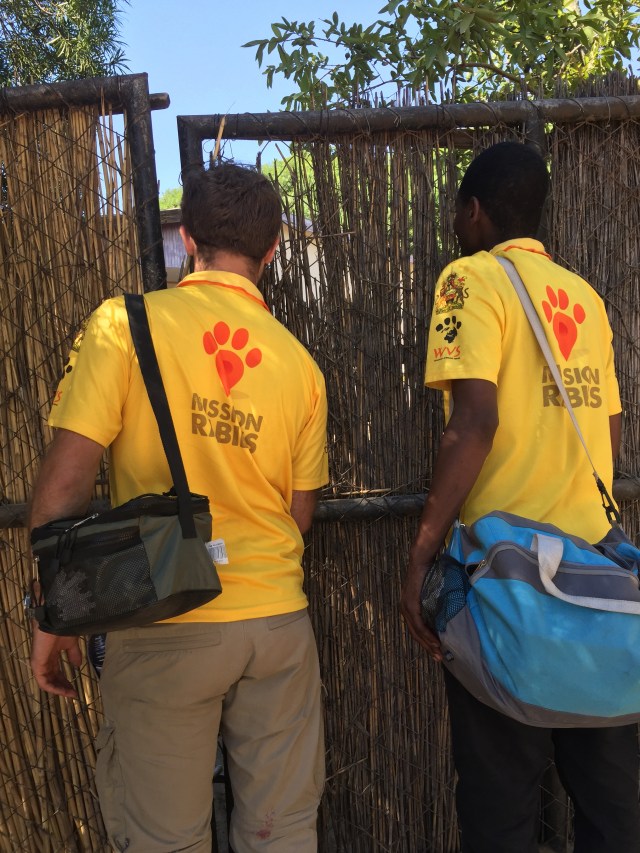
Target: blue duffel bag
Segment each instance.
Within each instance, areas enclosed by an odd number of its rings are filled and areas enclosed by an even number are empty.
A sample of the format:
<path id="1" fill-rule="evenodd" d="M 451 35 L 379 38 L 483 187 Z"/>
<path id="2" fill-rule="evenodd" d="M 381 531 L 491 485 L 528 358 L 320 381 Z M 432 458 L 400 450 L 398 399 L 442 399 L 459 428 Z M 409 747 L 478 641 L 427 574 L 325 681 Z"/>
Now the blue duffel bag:
<path id="1" fill-rule="evenodd" d="M 638 580 L 640 553 L 619 527 L 613 527 L 604 540 L 594 546 L 555 527 L 505 513 L 496 512 L 483 516 L 469 526 L 455 524 L 448 546 L 427 576 L 422 593 L 423 618 L 439 636 L 446 667 L 476 698 L 510 717 L 530 725 L 547 727 L 608 726 L 626 724 L 640 720 L 640 588 Z"/>

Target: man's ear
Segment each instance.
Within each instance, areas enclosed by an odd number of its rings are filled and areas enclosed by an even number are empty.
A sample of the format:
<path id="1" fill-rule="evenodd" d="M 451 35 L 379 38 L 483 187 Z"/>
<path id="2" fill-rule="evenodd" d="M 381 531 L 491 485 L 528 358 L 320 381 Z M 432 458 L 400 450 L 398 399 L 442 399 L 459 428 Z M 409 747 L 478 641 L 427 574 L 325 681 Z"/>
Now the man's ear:
<path id="1" fill-rule="evenodd" d="M 479 200 L 474 196 L 472 196 L 467 203 L 466 208 L 466 215 L 471 221 L 475 223 L 479 220 L 482 210 Z"/>
<path id="2" fill-rule="evenodd" d="M 192 257 L 196 254 L 196 245 L 193 239 L 186 229 L 184 225 L 180 225 L 179 231 L 185 250 L 188 255 Z"/>
<path id="3" fill-rule="evenodd" d="M 275 240 L 272 246 L 265 255 L 262 262 L 266 265 L 272 261 L 276 251 L 279 245 L 280 239 L 280 235 L 278 235 Z"/>

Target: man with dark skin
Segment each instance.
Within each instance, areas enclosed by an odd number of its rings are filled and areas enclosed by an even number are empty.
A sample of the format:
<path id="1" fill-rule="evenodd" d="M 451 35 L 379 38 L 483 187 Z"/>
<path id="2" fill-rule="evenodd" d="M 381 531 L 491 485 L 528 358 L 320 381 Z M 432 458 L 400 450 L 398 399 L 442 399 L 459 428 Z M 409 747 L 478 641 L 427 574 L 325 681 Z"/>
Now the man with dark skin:
<path id="1" fill-rule="evenodd" d="M 435 661 L 443 661 L 439 639 L 421 620 L 420 595 L 423 582 L 456 517 L 468 524 L 492 509 L 510 512 L 553 524 L 595 543 L 606 534 L 608 526 L 593 479 L 567 414 L 557 399 L 557 390 L 545 374 L 545 363 L 513 287 L 495 256 L 509 257 L 519 271 L 546 328 L 557 362 L 573 370 L 594 369 L 589 395 L 573 406 L 609 492 L 621 434 L 620 400 L 613 368 L 611 333 L 602 301 L 584 280 L 553 263 L 536 237 L 549 182 L 544 161 L 530 147 L 509 142 L 490 147 L 475 159 L 461 180 L 454 225 L 464 258 L 448 266 L 438 283 L 429 337 L 426 383 L 445 392 L 448 416 L 422 515 L 411 549 L 400 609 L 412 636 Z M 600 729 L 544 729 L 521 724 L 480 703 L 444 668 L 452 728 L 453 755 L 458 773 L 457 804 L 464 853 L 537 853 L 539 784 L 550 757 L 554 757 L 562 781 L 575 804 L 575 853 L 631 853 L 640 849 L 637 742 L 635 726 Z"/>

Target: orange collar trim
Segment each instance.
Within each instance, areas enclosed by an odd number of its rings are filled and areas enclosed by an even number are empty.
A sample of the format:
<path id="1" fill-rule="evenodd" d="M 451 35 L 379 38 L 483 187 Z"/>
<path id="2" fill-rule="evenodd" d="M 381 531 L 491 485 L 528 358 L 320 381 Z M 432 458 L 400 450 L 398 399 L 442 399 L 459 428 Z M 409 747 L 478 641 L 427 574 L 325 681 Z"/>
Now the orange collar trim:
<path id="1" fill-rule="evenodd" d="M 499 251 L 506 252 L 515 249 L 542 255 L 546 257 L 551 260 L 551 255 L 546 252 L 520 245 L 514 244 L 509 245 L 501 247 Z"/>
<path id="2" fill-rule="evenodd" d="M 266 310 L 270 313 L 269 308 L 263 300 L 253 295 L 240 286 L 230 284 L 211 280 L 209 279 L 197 279 L 189 278 L 188 280 L 184 280 L 178 284 L 178 287 L 188 286 L 194 284 L 201 284 L 221 287 L 238 293 L 262 306 Z"/>

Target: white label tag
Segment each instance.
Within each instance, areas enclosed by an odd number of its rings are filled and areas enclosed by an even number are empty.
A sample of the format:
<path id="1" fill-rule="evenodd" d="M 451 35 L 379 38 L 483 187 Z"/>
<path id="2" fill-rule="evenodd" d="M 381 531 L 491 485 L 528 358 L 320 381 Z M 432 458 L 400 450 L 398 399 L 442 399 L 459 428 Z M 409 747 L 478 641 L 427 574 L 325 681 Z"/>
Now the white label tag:
<path id="1" fill-rule="evenodd" d="M 216 539 L 218 540 L 213 540 L 206 543 L 206 547 L 213 562 L 217 564 L 228 564 L 229 561 L 227 556 L 226 547 L 223 539 Z"/>

